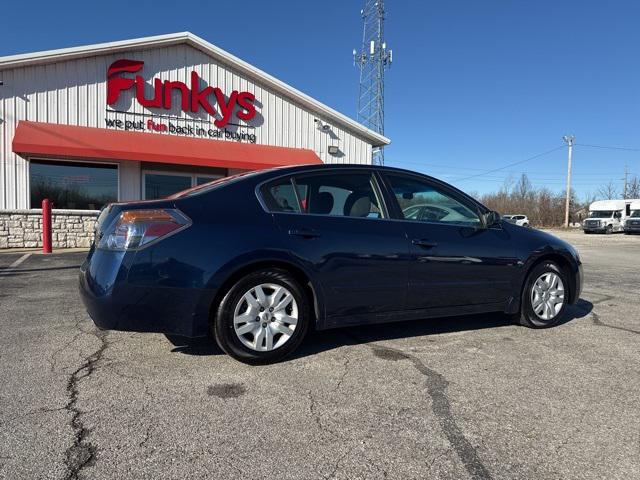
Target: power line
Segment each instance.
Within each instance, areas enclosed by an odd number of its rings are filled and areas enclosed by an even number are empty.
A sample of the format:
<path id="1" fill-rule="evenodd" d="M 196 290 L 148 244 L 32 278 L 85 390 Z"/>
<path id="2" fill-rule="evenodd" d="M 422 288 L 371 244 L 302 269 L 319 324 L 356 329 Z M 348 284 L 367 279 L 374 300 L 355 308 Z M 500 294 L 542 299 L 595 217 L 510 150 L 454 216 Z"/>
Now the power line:
<path id="1" fill-rule="evenodd" d="M 480 168 L 456 166 L 403 160 L 394 160 L 387 163 L 398 165 L 406 164 L 426 167 L 430 167 L 429 170 L 433 169 L 446 170 L 440 174 L 449 174 L 454 175 L 465 172 L 456 172 L 465 170 L 472 171 L 479 171 L 483 172 L 487 169 Z M 567 173 L 541 172 L 533 172 L 521 170 L 510 170 L 503 173 L 515 174 L 518 175 L 523 173 L 530 177 L 534 175 L 543 175 L 546 177 L 552 176 L 565 177 Z M 578 172 L 571 174 L 575 176 L 599 176 L 608 175 L 612 172 L 611 171 L 593 172 L 588 172 L 584 173 Z M 630 175 L 636 175 L 636 174 L 630 171 Z"/>
<path id="2" fill-rule="evenodd" d="M 514 162 L 505 166 L 490 170 L 477 174 L 461 178 L 455 181 L 462 181 L 474 178 L 506 169 L 507 168 L 524 163 L 549 154 L 561 149 L 564 148 L 564 144 L 547 151 L 533 156 L 520 161 Z"/>
<path id="3" fill-rule="evenodd" d="M 518 165 L 551 153 L 564 147 L 560 146 L 553 149 L 517 162 L 512 163 L 496 169 L 486 170 L 478 168 L 449 165 L 403 160 L 394 160 L 393 163 L 400 164 L 415 165 L 425 167 L 444 169 L 446 173 L 451 172 L 454 176 L 457 172 L 468 171 L 480 171 L 481 173 L 471 175 L 457 179 L 451 179 L 454 181 L 461 181 L 479 177 L 495 172 L 504 170 L 512 166 Z M 640 148 L 609 146 L 575 143 L 574 146 L 582 146 L 586 147 L 627 151 L 640 151 Z M 565 176 L 565 173 L 537 172 L 528 172 L 516 170 L 505 173 L 517 174 L 524 173 L 529 175 Z M 571 175 L 580 176 L 600 176 L 609 174 L 610 171 L 600 173 L 594 172 L 583 173 L 577 172 Z M 629 172 L 630 175 L 638 175 L 637 173 Z"/>
<path id="4" fill-rule="evenodd" d="M 607 178 L 601 180 L 587 181 L 572 181 L 572 185 L 588 186 L 592 185 L 597 186 L 610 182 L 616 182 L 619 180 L 616 178 L 611 178 L 607 177 Z M 544 185 L 565 186 L 566 182 L 559 179 L 555 179 L 552 181 L 541 179 L 533 179 L 529 178 L 530 183 L 533 185 L 538 185 L 542 184 Z M 477 182 L 491 182 L 504 183 L 509 179 L 505 178 L 480 178 Z M 451 182 L 455 184 L 456 180 L 452 179 Z"/>
<path id="5" fill-rule="evenodd" d="M 606 149 L 615 150 L 629 151 L 640 152 L 640 148 L 625 147 L 611 146 L 604 146 L 600 145 L 586 144 L 576 143 L 575 146 L 580 146 L 594 148 Z"/>

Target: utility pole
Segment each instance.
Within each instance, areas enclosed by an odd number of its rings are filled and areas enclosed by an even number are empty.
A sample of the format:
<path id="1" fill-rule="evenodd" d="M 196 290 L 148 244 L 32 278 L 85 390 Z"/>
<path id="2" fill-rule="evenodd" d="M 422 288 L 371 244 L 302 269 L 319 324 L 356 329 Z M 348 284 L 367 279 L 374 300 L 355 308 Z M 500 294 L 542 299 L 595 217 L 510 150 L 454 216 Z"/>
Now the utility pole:
<path id="1" fill-rule="evenodd" d="M 564 225 L 567 229 L 569 226 L 569 212 L 570 208 L 571 186 L 572 157 L 573 143 L 575 139 L 575 135 L 566 135 L 562 138 L 568 146 L 568 160 L 567 181 L 566 192 L 565 215 L 565 220 Z"/>
<path id="2" fill-rule="evenodd" d="M 625 165 L 625 169 L 623 181 L 624 181 L 623 192 L 623 199 L 627 199 L 628 176 L 628 165 Z"/>

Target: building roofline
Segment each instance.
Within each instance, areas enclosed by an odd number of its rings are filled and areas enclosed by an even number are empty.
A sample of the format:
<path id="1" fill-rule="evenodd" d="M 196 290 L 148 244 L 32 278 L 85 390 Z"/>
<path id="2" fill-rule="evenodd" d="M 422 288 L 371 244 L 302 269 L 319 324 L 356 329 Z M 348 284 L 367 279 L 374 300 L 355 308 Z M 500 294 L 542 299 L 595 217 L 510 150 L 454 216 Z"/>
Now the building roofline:
<path id="1" fill-rule="evenodd" d="M 135 49 L 146 49 L 185 43 L 197 49 L 242 73 L 258 79 L 264 84 L 279 93 L 341 125 L 346 127 L 368 140 L 375 146 L 389 145 L 390 141 L 387 137 L 377 133 L 345 115 L 331 108 L 261 70 L 218 47 L 189 32 L 179 32 L 170 34 L 146 37 L 128 40 L 102 43 L 90 45 L 0 57 L 0 71 L 13 68 L 38 65 L 99 55 L 112 54 L 121 51 Z"/>

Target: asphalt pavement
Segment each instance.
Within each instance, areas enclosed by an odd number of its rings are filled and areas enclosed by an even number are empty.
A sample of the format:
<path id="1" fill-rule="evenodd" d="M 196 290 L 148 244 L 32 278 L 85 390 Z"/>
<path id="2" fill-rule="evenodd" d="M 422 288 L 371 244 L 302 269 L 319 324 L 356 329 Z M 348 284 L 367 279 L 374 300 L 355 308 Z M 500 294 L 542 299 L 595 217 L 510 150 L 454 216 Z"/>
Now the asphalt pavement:
<path id="1" fill-rule="evenodd" d="M 586 278 L 583 296 L 560 326 L 536 331 L 513 325 L 506 316 L 498 314 L 410 322 L 311 333 L 295 356 L 277 365 L 250 367 L 232 360 L 206 340 L 191 341 L 159 335 L 98 331 L 88 317 L 77 294 L 77 271 L 85 253 L 30 255 L 12 267 L 24 254 L 0 254 L 0 479 L 176 479 L 188 478 L 235 479 L 362 479 L 632 479 L 640 476 L 640 236 L 587 236 L 579 232 L 562 232 L 581 251 Z"/>

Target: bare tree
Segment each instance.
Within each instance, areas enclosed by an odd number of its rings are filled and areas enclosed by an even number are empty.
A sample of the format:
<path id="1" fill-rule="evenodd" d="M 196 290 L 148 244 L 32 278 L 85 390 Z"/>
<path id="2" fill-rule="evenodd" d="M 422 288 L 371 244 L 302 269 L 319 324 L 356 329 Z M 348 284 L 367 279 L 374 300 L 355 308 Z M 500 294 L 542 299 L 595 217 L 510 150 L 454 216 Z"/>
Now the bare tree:
<path id="1" fill-rule="evenodd" d="M 589 205 L 598 199 L 597 195 L 592 193 L 589 191 L 584 194 L 583 197 L 582 207 L 588 209 Z"/>
<path id="2" fill-rule="evenodd" d="M 532 225 L 537 226 L 562 226 L 564 218 L 564 193 L 555 193 L 547 188 L 534 189 L 525 174 L 510 188 L 506 184 L 496 193 L 482 195 L 481 202 L 490 208 L 504 214 L 522 214 L 527 215 Z M 570 203 L 570 210 L 575 213 L 577 206 L 577 199 L 573 193 Z"/>
<path id="3" fill-rule="evenodd" d="M 609 181 L 609 183 L 600 187 L 598 190 L 599 195 L 605 199 L 609 200 L 614 199 L 618 196 L 618 191 L 612 181 Z"/>
<path id="4" fill-rule="evenodd" d="M 640 178 L 637 176 L 633 176 L 630 180 L 627 185 L 627 198 L 634 199 L 640 199 Z"/>
<path id="5" fill-rule="evenodd" d="M 528 198 L 531 193 L 533 193 L 533 189 L 530 181 L 525 173 L 523 173 L 517 182 L 514 189 L 514 193 L 520 198 L 524 200 Z"/>

